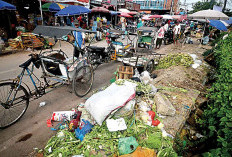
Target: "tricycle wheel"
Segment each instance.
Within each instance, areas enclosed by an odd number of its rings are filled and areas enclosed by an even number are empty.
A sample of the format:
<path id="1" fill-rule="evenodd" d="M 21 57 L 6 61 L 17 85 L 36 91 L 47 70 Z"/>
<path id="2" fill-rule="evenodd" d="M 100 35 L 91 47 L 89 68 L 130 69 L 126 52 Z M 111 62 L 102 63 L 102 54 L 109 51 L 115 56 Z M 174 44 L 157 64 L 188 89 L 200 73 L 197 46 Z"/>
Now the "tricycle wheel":
<path id="1" fill-rule="evenodd" d="M 77 96 L 82 97 L 86 95 L 91 90 L 94 78 L 94 74 L 92 66 L 88 65 L 84 65 L 86 66 L 83 66 L 78 69 L 77 70 L 73 79 L 73 84 L 72 82 L 73 90 Z"/>

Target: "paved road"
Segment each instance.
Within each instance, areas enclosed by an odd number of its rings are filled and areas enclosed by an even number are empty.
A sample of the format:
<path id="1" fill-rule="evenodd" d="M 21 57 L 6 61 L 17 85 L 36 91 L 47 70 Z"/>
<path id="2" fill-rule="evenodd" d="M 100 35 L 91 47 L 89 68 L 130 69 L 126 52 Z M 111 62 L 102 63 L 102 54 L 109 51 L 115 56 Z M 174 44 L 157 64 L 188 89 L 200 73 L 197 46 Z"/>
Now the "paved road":
<path id="1" fill-rule="evenodd" d="M 65 86 L 55 90 L 34 101 L 31 101 L 28 109 L 24 116 L 20 120 L 20 121 L 6 129 L 0 131 L 0 157 L 12 157 L 26 156 L 36 148 L 42 149 L 50 137 L 55 134 L 55 131 L 51 131 L 46 125 L 46 120 L 50 118 L 54 110 L 55 111 L 61 111 L 70 110 L 78 104 L 85 101 L 85 99 L 77 97 L 72 91 L 71 86 Z M 19 53 L 0 56 L 0 80 L 17 77 L 21 70 L 18 65 L 29 59 L 28 54 L 32 53 L 29 51 L 25 51 Z M 110 79 L 113 78 L 113 74 L 117 66 L 121 63 L 111 62 L 112 63 L 100 65 L 95 72 L 95 79 L 93 89 L 96 89 L 108 84 Z M 66 51 L 69 57 L 71 56 L 73 51 L 73 47 L 69 44 L 62 43 L 62 50 Z M 106 46 L 105 41 L 101 41 L 94 45 L 102 46 Z M 48 103 L 44 106 L 39 108 L 39 103 L 44 101 Z M 28 78 L 24 78 L 26 83 L 31 85 Z M 36 70 L 34 74 L 38 75 L 40 74 L 40 70 Z M 36 53 L 40 53 L 37 50 Z"/>

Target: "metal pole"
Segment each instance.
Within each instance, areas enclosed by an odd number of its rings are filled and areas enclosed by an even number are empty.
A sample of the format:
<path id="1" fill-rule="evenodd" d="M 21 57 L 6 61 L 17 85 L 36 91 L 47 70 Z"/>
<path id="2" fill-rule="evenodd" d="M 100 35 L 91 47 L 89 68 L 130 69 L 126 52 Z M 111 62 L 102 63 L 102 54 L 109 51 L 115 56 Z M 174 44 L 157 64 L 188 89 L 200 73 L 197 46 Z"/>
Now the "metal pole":
<path id="1" fill-rule="evenodd" d="M 39 0 L 40 6 L 40 10 L 42 22 L 42 26 L 43 24 L 43 20 L 42 9 L 41 0 Z"/>

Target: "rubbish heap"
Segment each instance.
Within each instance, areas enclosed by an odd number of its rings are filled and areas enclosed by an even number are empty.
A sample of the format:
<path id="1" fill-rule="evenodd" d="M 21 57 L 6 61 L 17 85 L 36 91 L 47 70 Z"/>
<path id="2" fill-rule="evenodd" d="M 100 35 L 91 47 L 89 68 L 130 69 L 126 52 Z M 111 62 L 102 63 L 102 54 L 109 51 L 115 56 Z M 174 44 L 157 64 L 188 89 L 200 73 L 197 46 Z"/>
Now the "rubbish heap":
<path id="1" fill-rule="evenodd" d="M 47 123 L 52 130 L 59 130 L 56 135 L 49 140 L 43 151 L 44 156 L 104 156 L 139 157 L 168 156 L 166 157 L 178 156 L 173 148 L 173 139 L 183 126 L 191 111 L 194 107 L 195 101 L 200 93 L 198 90 L 185 88 L 176 82 L 183 83 L 180 79 L 176 80 L 172 80 L 174 84 L 168 81 L 168 79 L 176 69 L 182 72 L 188 68 L 188 69 L 197 70 L 189 65 L 194 63 L 190 56 L 184 55 L 180 57 L 176 55 L 178 59 L 182 62 L 180 66 L 166 66 L 165 72 L 158 70 L 159 75 L 156 79 L 150 78 L 151 74 L 145 71 L 141 74 L 136 73 L 131 79 L 119 79 L 110 85 L 103 88 L 94 93 L 84 104 L 80 104 L 70 112 L 57 112 L 53 113 L 52 118 Z M 53 120 L 61 122 L 55 127 L 51 125 Z M 166 59 L 170 61 L 170 56 Z M 189 75 L 185 71 L 184 75 Z M 187 64 L 184 59 L 188 62 Z"/>

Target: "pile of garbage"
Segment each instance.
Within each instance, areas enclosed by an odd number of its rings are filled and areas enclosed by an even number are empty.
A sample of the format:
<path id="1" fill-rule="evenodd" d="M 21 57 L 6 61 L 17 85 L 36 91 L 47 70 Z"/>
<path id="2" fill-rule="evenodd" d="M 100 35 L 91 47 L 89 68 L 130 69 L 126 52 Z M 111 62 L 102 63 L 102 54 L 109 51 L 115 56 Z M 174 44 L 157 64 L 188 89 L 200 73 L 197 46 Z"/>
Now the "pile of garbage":
<path id="1" fill-rule="evenodd" d="M 79 104 L 76 109 L 70 111 L 58 112 L 54 112 L 51 118 L 47 123 L 51 130 L 58 130 L 57 134 L 49 140 L 43 151 L 44 156 L 119 156 L 124 157 L 135 156 L 142 157 L 166 156 L 168 157 L 177 156 L 176 152 L 173 149 L 173 136 L 166 131 L 161 112 L 162 113 L 170 113 L 164 116 L 173 116 L 176 111 L 174 107 L 167 106 L 169 107 L 160 106 L 153 97 L 159 97 L 158 90 L 155 86 L 151 84 L 152 80 L 149 73 L 145 71 L 140 75 L 135 76 L 131 79 L 125 80 L 120 79 L 110 85 L 103 90 L 101 90 L 92 95 L 84 104 Z M 56 126 L 52 126 L 54 120 L 59 122 Z"/>

